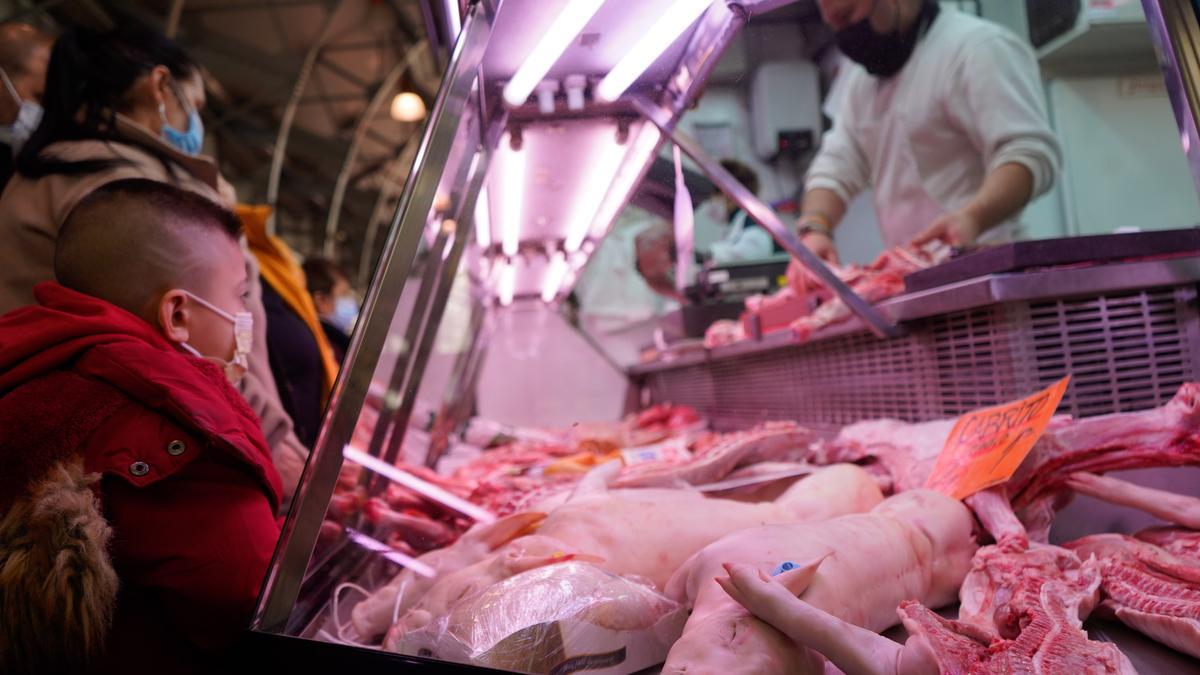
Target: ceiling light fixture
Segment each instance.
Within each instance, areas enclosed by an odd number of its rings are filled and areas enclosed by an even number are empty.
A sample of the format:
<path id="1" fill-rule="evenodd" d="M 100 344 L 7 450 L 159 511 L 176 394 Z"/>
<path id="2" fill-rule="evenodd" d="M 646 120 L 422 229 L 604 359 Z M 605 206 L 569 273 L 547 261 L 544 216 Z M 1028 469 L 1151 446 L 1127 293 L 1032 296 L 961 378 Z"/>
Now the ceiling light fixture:
<path id="1" fill-rule="evenodd" d="M 524 104 L 537 85 L 545 76 L 570 44 L 583 29 L 603 4 L 605 0 L 568 0 L 566 5 L 546 30 L 542 33 L 541 38 L 503 90 L 503 97 L 510 106 L 519 106 Z"/>
<path id="2" fill-rule="evenodd" d="M 411 92 L 400 92 L 394 97 L 390 109 L 390 114 L 393 119 L 400 122 L 417 122 L 425 118 L 427 111 L 424 101 L 418 94 Z"/>
<path id="3" fill-rule="evenodd" d="M 669 46 L 711 6 L 713 0 L 676 0 L 642 36 L 601 82 L 596 89 L 596 97 L 603 101 L 615 102 Z"/>

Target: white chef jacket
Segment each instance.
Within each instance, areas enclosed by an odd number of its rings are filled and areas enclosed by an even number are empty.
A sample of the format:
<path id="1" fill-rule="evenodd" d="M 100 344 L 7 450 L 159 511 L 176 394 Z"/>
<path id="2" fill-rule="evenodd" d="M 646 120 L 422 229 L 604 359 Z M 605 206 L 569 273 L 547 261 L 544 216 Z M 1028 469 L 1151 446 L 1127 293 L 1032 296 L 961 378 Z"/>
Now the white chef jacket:
<path id="1" fill-rule="evenodd" d="M 722 264 L 756 260 L 770 257 L 774 251 L 772 238 L 763 228 L 749 221 L 747 213 L 739 209 L 730 222 L 729 229 L 725 237 L 711 245 L 711 260 L 717 264 Z"/>
<path id="2" fill-rule="evenodd" d="M 943 7 L 902 70 L 889 80 L 873 77 L 857 64 L 847 63 L 840 77 L 845 79 L 831 129 L 826 134 L 806 178 L 806 189 L 827 188 L 848 203 L 861 191 L 872 186 L 884 243 L 889 247 L 906 243 L 925 229 L 937 217 L 965 206 L 976 194 L 988 173 L 1009 162 L 1025 165 L 1033 175 L 1033 197 L 1039 196 L 1051 188 L 1061 165 L 1061 149 L 1049 126 L 1038 65 L 1031 47 L 1000 25 Z M 1019 229 L 1015 219 L 988 232 L 984 241 L 1016 237 Z"/>

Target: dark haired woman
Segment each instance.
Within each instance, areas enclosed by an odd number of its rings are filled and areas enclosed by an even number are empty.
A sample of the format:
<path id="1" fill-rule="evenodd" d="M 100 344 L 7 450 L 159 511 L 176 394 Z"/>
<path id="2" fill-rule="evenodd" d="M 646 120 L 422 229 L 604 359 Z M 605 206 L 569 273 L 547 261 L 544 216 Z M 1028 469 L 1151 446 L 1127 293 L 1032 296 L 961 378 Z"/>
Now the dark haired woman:
<path id="1" fill-rule="evenodd" d="M 54 250 L 59 228 L 74 206 L 97 187 L 120 179 L 141 178 L 167 182 L 232 209 L 236 200 L 232 186 L 222 178 L 215 160 L 199 154 L 203 143 L 203 127 L 199 113 L 206 101 L 200 68 L 181 47 L 152 29 L 133 24 L 105 32 L 78 30 L 65 33 L 54 44 L 47 73 L 43 119 L 18 156 L 16 172 L 0 197 L 0 314 L 33 302 L 33 286 L 53 279 Z M 255 317 L 254 347 L 249 371 L 238 387 L 261 420 L 284 485 L 285 498 L 290 498 L 308 452 L 292 432 L 292 421 L 282 407 L 266 354 L 266 330 L 257 265 L 247 256 L 252 283 L 247 305 Z"/>
<path id="2" fill-rule="evenodd" d="M 100 33 L 79 30 L 62 35 L 54 44 L 48 69 L 42 122 L 17 157 L 16 173 L 0 199 L 0 314 L 33 302 L 32 289 L 36 283 L 52 279 L 54 245 L 60 225 L 76 202 L 99 186 L 123 178 L 147 178 L 166 181 L 232 208 L 235 196 L 212 159 L 199 155 L 204 132 L 198 113 L 206 101 L 199 67 L 179 46 L 152 30 L 135 27 Z"/>

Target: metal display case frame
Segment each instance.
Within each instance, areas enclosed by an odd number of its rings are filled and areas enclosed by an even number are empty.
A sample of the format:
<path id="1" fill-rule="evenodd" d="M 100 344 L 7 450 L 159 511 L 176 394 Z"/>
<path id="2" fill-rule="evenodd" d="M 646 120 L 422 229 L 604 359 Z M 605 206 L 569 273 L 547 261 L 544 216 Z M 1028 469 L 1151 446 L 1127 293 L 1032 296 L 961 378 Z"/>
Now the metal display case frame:
<path id="1" fill-rule="evenodd" d="M 398 457 L 457 269 L 484 256 L 469 245 L 478 201 L 491 161 L 512 123 L 520 123 L 525 110 L 508 110 L 492 93 L 498 84 L 485 76 L 484 59 L 502 0 L 474 0 L 467 4 L 459 34 L 364 304 L 360 321 L 332 394 L 315 447 L 305 467 L 264 585 L 247 640 L 248 651 L 259 653 L 334 649 L 338 659 L 350 659 L 361 650 L 302 639 L 311 635 L 333 581 L 362 574 L 377 554 L 344 542 L 314 558 L 318 535 L 343 465 L 343 450 L 351 442 L 387 345 L 399 341 L 398 357 L 388 376 L 368 454 L 390 463 Z M 832 275 L 827 279 L 859 317 L 809 345 L 754 343 L 631 370 L 630 377 L 642 389 L 641 403 L 670 398 L 682 403 L 669 378 L 691 376 L 699 407 L 725 429 L 761 421 L 745 410 L 769 408 L 770 400 L 737 401 L 754 363 L 786 352 L 790 359 L 809 349 L 816 359 L 832 359 L 838 350 L 874 376 L 888 359 L 905 367 L 895 385 L 909 387 L 915 407 L 906 413 L 904 396 L 852 414 L 827 416 L 827 427 L 855 421 L 854 415 L 929 419 L 991 401 L 959 391 L 953 405 L 938 387 L 917 385 L 911 374 L 930 371 L 955 385 L 962 370 L 938 371 L 946 356 L 964 348 L 970 362 L 983 352 L 974 327 L 993 337 L 1016 325 L 1019 333 L 1068 342 L 1079 311 L 1106 317 L 1117 311 L 1130 311 L 1129 325 L 1104 337 L 1108 350 L 1119 349 L 1126 328 L 1164 325 L 1162 348 L 1179 354 L 1177 375 L 1158 377 L 1153 396 L 1130 405 L 1150 404 L 1178 378 L 1200 373 L 1200 327 L 1196 312 L 1196 284 L 1200 277 L 1200 261 L 1189 259 L 1138 268 L 1138 274 L 1096 278 L 1072 273 L 1039 280 L 1030 275 L 999 275 L 889 301 L 875 308 L 862 302 Z M 653 150 L 670 137 L 711 179 L 759 222 L 789 251 L 819 274 L 825 271 L 782 222 L 675 127 L 678 118 L 698 96 L 721 53 L 750 15 L 788 4 L 790 0 L 713 3 L 669 75 L 626 101 L 633 120 L 661 131 Z M 1189 0 L 1144 0 L 1194 174 L 1200 185 L 1200 140 L 1195 119 L 1200 108 L 1200 26 Z M 464 407 L 487 351 L 489 314 L 495 298 L 476 292 L 470 324 L 471 342 L 454 368 L 436 420 L 431 464 L 469 411 Z M 473 667 L 372 652 L 361 662 L 460 671 Z M 635 177 L 621 203 L 649 168 L 654 152 L 622 169 Z M 1009 341 L 1009 363 L 1021 364 L 1039 347 Z M 1028 384 L 1019 377 L 996 377 L 995 397 Z M 413 315 L 398 316 L 402 295 L 416 283 Z M 365 486 L 376 494 L 386 486 L 383 479 L 365 472 Z M 836 375 L 844 386 L 878 387 L 870 378 L 856 380 Z M 774 380 L 753 384 L 757 392 L 777 384 L 793 394 L 797 389 Z M 1073 405 L 1086 415 L 1083 392 L 1076 392 Z M 1164 362 L 1154 350 L 1137 363 Z M 928 358 L 927 367 L 913 368 L 915 354 Z M 488 283 L 472 269 L 475 287 Z"/>

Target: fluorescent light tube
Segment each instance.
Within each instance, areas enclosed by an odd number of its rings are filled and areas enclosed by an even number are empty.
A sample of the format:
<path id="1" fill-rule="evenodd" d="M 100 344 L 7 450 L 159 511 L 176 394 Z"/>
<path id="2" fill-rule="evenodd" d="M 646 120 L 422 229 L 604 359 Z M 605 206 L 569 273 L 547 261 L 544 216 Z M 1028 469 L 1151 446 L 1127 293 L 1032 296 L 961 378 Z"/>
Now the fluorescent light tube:
<path id="1" fill-rule="evenodd" d="M 490 208 L 488 191 L 486 186 L 481 189 L 476 201 L 475 211 L 475 226 L 476 242 L 481 249 L 486 249 L 490 247 L 492 243 L 490 219 Z"/>
<path id="2" fill-rule="evenodd" d="M 526 164 L 526 155 L 524 150 L 516 150 L 512 148 L 510 135 L 506 134 L 501 141 L 501 152 L 504 159 L 499 168 L 504 172 L 501 178 L 503 188 L 503 219 L 501 223 L 502 235 L 502 251 L 509 257 L 516 255 L 519 243 L 526 184 L 525 178 Z"/>
<path id="3" fill-rule="evenodd" d="M 548 269 L 546 273 L 542 290 L 542 300 L 547 303 L 552 302 L 558 294 L 568 270 L 568 266 L 565 256 L 561 253 L 556 253 L 549 263 Z"/>
<path id="4" fill-rule="evenodd" d="M 625 55 L 601 82 L 597 88 L 596 95 L 601 101 L 615 102 L 669 46 L 711 6 L 713 0 L 675 0 L 654 25 L 642 33 L 640 39 Z"/>
<path id="5" fill-rule="evenodd" d="M 584 188 L 578 199 L 578 204 L 570 222 L 564 240 L 564 248 L 568 254 L 579 250 L 606 195 L 609 187 L 614 181 L 631 144 L 620 145 L 616 143 L 615 136 L 605 133 L 604 148 L 597 154 L 601 155 L 594 164 L 592 173 L 583 184 Z"/>
<path id="6" fill-rule="evenodd" d="M 500 304 L 507 307 L 512 304 L 514 298 L 516 275 L 516 268 L 514 260 L 509 260 L 501 263 L 498 275 L 498 286 L 497 293 Z"/>
<path id="7" fill-rule="evenodd" d="M 554 64 L 570 44 L 579 34 L 603 4 L 605 0 L 568 0 L 566 5 L 547 29 L 542 33 L 541 38 L 503 90 L 504 99 L 511 106 L 523 105 L 539 82 L 544 78 Z"/>
<path id="8" fill-rule="evenodd" d="M 348 445 L 343 448 L 343 457 L 418 493 L 441 505 L 449 508 L 482 523 L 492 523 L 497 517 L 487 510 L 456 496 L 437 486 Z"/>

